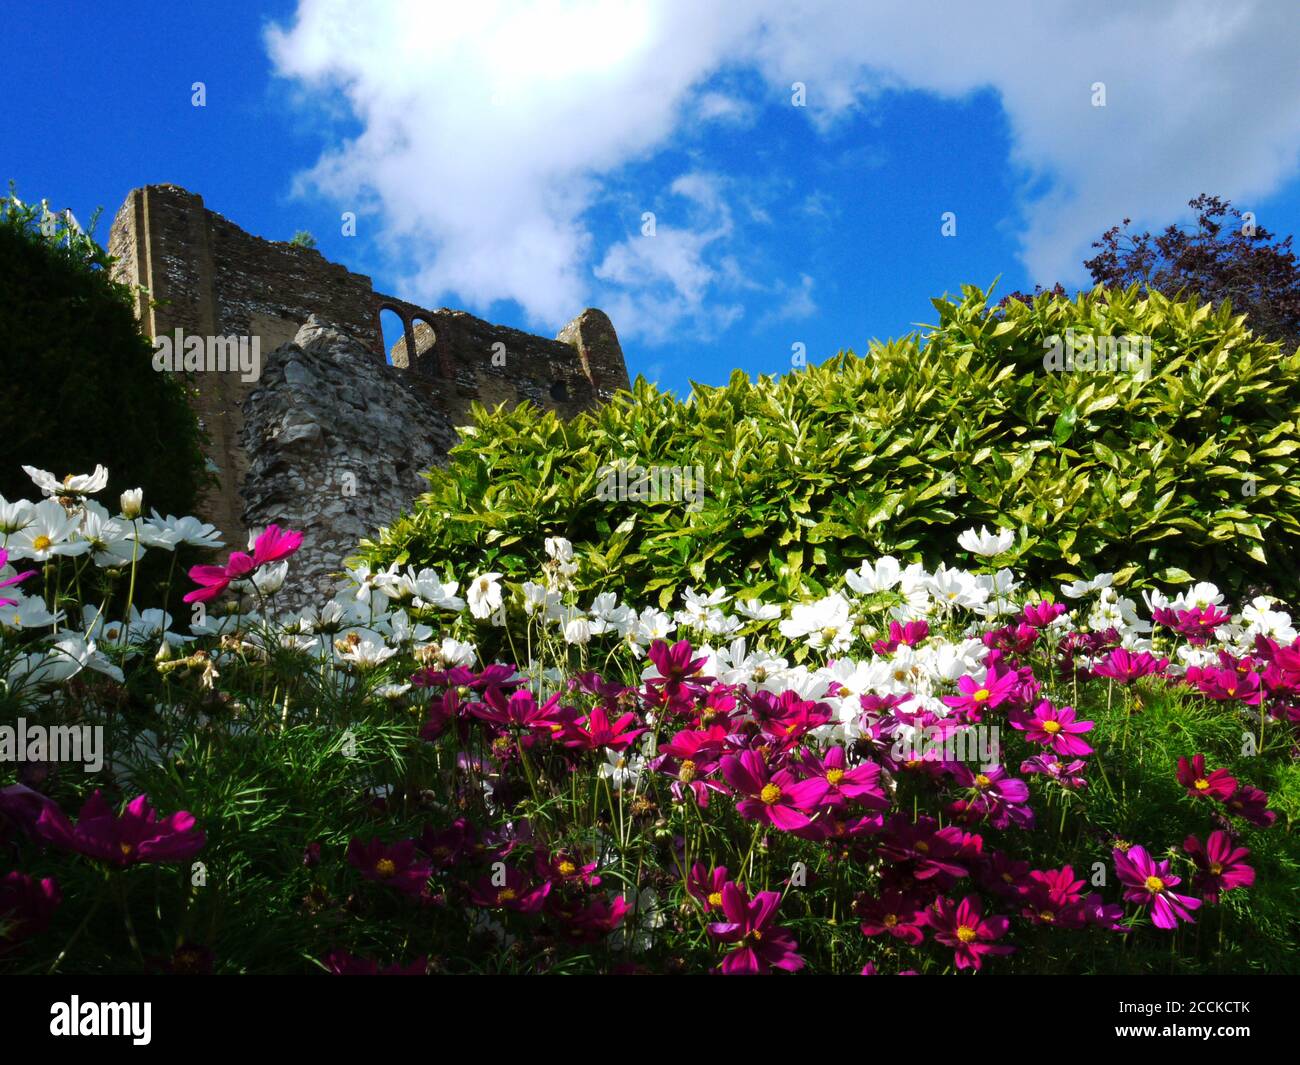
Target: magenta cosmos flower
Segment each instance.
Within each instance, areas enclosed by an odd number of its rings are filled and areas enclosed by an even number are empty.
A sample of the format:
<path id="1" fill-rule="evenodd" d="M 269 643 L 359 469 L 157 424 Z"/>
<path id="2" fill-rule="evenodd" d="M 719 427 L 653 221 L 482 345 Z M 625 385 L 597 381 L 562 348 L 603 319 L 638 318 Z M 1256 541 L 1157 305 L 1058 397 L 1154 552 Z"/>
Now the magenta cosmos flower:
<path id="1" fill-rule="evenodd" d="M 747 750 L 736 756 L 723 757 L 720 770 L 729 784 L 745 797 L 736 804 L 742 817 L 767 821 L 779 829 L 790 831 L 805 827 L 811 822 L 807 814 L 825 795 L 828 785 L 824 777 L 800 781 L 787 769 L 771 773 L 762 756 L 755 751 Z"/>
<path id="2" fill-rule="evenodd" d="M 1225 769 L 1219 769 L 1207 773 L 1204 754 L 1196 754 L 1190 762 L 1186 757 L 1179 756 L 1177 770 L 1177 781 L 1187 789 L 1187 795 L 1194 797 L 1206 797 L 1225 801 L 1232 796 L 1237 787 L 1237 780 Z"/>
<path id="3" fill-rule="evenodd" d="M 525 874 L 514 868 L 507 869 L 482 878 L 470 888 L 470 901 L 479 906 L 497 909 L 505 909 L 525 913 L 536 913 L 542 908 L 553 887 L 553 881 L 548 880 L 534 886 Z"/>
<path id="4" fill-rule="evenodd" d="M 810 753 L 804 758 L 804 767 L 810 777 L 825 780 L 826 792 L 820 801 L 826 805 L 840 807 L 849 799 L 871 809 L 885 810 L 891 805 L 882 786 L 880 766 L 867 760 L 852 768 L 848 768 L 846 750 L 841 747 L 831 747 L 821 759 Z"/>
<path id="5" fill-rule="evenodd" d="M 51 878 L 39 879 L 14 871 L 0 878 L 0 956 L 17 946 L 20 942 L 43 931 L 62 900 L 60 891 L 55 880 Z"/>
<path id="6" fill-rule="evenodd" d="M 933 929 L 935 941 L 954 948 L 956 969 L 981 968 L 983 955 L 1005 955 L 1015 952 L 1013 947 L 996 945 L 994 941 L 1005 935 L 1009 927 L 1007 918 L 999 916 L 983 917 L 982 904 L 978 896 L 970 895 L 957 904 L 946 898 L 939 897 L 923 915 L 924 922 Z"/>
<path id="7" fill-rule="evenodd" d="M 376 837 L 367 842 L 355 837 L 349 843 L 346 859 L 368 879 L 389 886 L 406 895 L 420 895 L 432 873 L 432 863 L 418 856 L 416 840 L 404 840 L 391 844 L 386 844 Z"/>
<path id="8" fill-rule="evenodd" d="M 1242 847 L 1234 847 L 1229 833 L 1217 829 L 1209 835 L 1204 846 L 1195 835 L 1189 835 L 1184 843 L 1184 849 L 1198 866 L 1198 873 L 1194 880 L 1194 884 L 1207 902 L 1217 903 L 1221 893 L 1240 887 L 1249 887 L 1255 883 L 1255 870 L 1243 861 L 1250 853 L 1249 849 Z"/>
<path id="9" fill-rule="evenodd" d="M 565 746 L 587 750 L 597 750 L 603 748 L 618 751 L 626 749 L 641 735 L 648 730 L 644 727 L 631 727 L 636 721 L 635 713 L 625 713 L 611 723 L 606 708 L 598 705 L 591 709 L 585 726 L 570 723 L 564 730 L 562 741 Z"/>
<path id="10" fill-rule="evenodd" d="M 1122 685 L 1126 685 L 1144 676 L 1161 673 L 1168 667 L 1168 658 L 1155 659 L 1148 651 L 1135 654 L 1124 648 L 1115 648 L 1093 667 L 1093 672 L 1097 675 L 1111 679 Z"/>
<path id="11" fill-rule="evenodd" d="M 304 535 L 300 532 L 283 531 L 277 524 L 270 524 L 255 540 L 252 555 L 237 551 L 230 554 L 226 565 L 196 565 L 189 570 L 189 576 L 200 587 L 183 596 L 185 602 L 208 602 L 220 596 L 233 581 L 245 578 L 262 565 L 282 560 L 298 550 Z"/>
<path id="12" fill-rule="evenodd" d="M 1031 716 L 1022 720 L 1012 720 L 1012 727 L 1025 732 L 1027 741 L 1044 746 L 1059 755 L 1070 757 L 1084 756 L 1093 753 L 1093 749 L 1078 736 L 1093 729 L 1094 721 L 1077 721 L 1074 709 L 1068 706 L 1057 708 L 1045 699 L 1035 707 Z"/>
<path id="13" fill-rule="evenodd" d="M 1201 900 L 1173 892 L 1172 888 L 1181 883 L 1181 878 L 1171 873 L 1169 861 L 1155 862 L 1142 846 L 1134 845 L 1126 852 L 1117 848 L 1112 852 L 1117 875 L 1127 888 L 1124 896 L 1127 900 L 1152 907 L 1152 924 L 1164 930 L 1174 929 L 1180 920 L 1195 923 L 1190 911 L 1200 908 Z"/>
<path id="14" fill-rule="evenodd" d="M 1015 670 L 1000 672 L 995 664 L 990 664 L 987 669 L 985 679 L 981 682 L 967 675 L 958 679 L 959 695 L 944 697 L 942 701 L 947 705 L 965 714 L 968 721 L 978 724 L 984 711 L 995 708 L 1013 696 L 1019 684 L 1019 675 Z"/>
<path id="15" fill-rule="evenodd" d="M 924 906 L 910 894 L 893 890 L 882 893 L 880 897 L 861 901 L 856 908 L 862 919 L 860 929 L 864 936 L 871 937 L 886 934 L 915 946 L 923 942 Z"/>
<path id="16" fill-rule="evenodd" d="M 36 574 L 36 570 L 29 570 L 7 578 L 0 578 L 0 588 L 16 585 Z M 8 561 L 8 553 L 4 548 L 0 548 L 0 570 L 5 567 Z M 0 606 L 9 606 L 16 605 L 16 600 L 0 597 Z"/>
<path id="17" fill-rule="evenodd" d="M 97 788 L 83 804 L 75 825 L 52 800 L 20 786 L 5 789 L 6 799 L 21 791 L 18 800 L 29 799 L 28 813 L 40 813 L 26 820 L 26 826 L 36 839 L 56 848 L 82 854 L 120 868 L 147 861 L 153 863 L 188 861 L 205 846 L 206 837 L 189 812 L 179 811 L 160 820 L 145 794 L 132 799 L 120 815 L 114 812 Z"/>
<path id="18" fill-rule="evenodd" d="M 751 902 L 745 890 L 732 881 L 723 886 L 721 904 L 726 920 L 708 925 L 708 934 L 713 940 L 736 945 L 723 960 L 720 967 L 721 972 L 728 975 L 764 975 L 774 969 L 795 973 L 805 965 L 804 961 L 797 953 L 798 943 L 789 932 L 773 923 L 780 900 L 779 893 L 771 891 L 759 892 Z"/>

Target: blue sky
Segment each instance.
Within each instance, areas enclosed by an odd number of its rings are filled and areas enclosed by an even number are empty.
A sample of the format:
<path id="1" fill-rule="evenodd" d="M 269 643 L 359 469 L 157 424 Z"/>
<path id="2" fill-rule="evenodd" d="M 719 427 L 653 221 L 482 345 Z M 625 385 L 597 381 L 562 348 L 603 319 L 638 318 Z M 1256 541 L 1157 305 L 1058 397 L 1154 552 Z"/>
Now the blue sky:
<path id="1" fill-rule="evenodd" d="M 1152 227 L 1186 219 L 1185 201 L 1202 191 L 1228 196 L 1275 232 L 1300 233 L 1300 22 L 1289 4 L 1180 0 L 1142 7 L 1088 5 L 1086 18 L 1052 1 L 979 12 L 926 3 L 756 0 L 739 8 L 703 0 L 451 4 L 334 0 L 234 3 L 210 4 L 10 3 L 0 87 L 0 168 L 24 199 L 46 198 L 83 219 L 103 205 L 100 239 L 130 187 L 157 182 L 181 183 L 246 230 L 278 240 L 308 228 L 326 256 L 373 277 L 376 287 L 431 307 L 448 305 L 549 336 L 587 304 L 605 307 L 621 334 L 630 369 L 671 387 L 789 369 L 792 344 L 803 343 L 812 362 L 933 320 L 930 298 L 1000 277 L 1000 292 L 1055 281 L 1081 285 L 1088 242 L 1126 214 Z M 341 211 L 359 213 L 357 236 L 341 235 Z M 941 236 L 943 212 L 956 213 L 957 236 Z M 193 82 L 205 82 L 206 107 L 191 106 Z M 1097 82 L 1105 84 L 1106 106 L 1094 106 Z"/>

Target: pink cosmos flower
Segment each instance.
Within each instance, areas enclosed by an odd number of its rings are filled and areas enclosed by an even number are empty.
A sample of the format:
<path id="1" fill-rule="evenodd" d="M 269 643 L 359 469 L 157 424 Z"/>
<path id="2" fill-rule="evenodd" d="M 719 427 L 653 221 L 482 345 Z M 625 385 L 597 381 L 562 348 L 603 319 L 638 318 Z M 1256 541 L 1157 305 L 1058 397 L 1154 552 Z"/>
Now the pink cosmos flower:
<path id="1" fill-rule="evenodd" d="M 495 874 L 483 877 L 470 888 L 470 901 L 479 906 L 497 909 L 505 909 L 523 913 L 535 913 L 541 910 L 554 885 L 549 880 L 534 886 L 523 873 L 513 868 L 508 868 L 500 875 Z"/>
<path id="2" fill-rule="evenodd" d="M 348 843 L 347 861 L 360 871 L 365 878 L 386 885 L 406 895 L 421 895 L 432 873 L 432 864 L 417 855 L 416 841 L 410 839 L 386 844 L 376 837 L 367 842 L 355 837 Z"/>
<path id="3" fill-rule="evenodd" d="M 1181 878 L 1171 873 L 1169 861 L 1155 862 L 1142 846 L 1134 845 L 1126 853 L 1120 849 L 1114 849 L 1112 855 L 1117 875 L 1128 888 L 1124 896 L 1127 900 L 1152 907 L 1152 923 L 1157 927 L 1168 930 L 1175 929 L 1179 920 L 1195 923 L 1190 912 L 1202 906 L 1199 899 L 1175 893 L 1171 890 L 1181 882 Z"/>
<path id="4" fill-rule="evenodd" d="M 826 782 L 826 792 L 820 801 L 824 805 L 840 807 L 850 800 L 872 809 L 887 809 L 890 804 L 881 781 L 881 768 L 873 762 L 864 761 L 852 769 L 848 768 L 845 748 L 832 746 L 821 759 L 810 753 L 805 753 L 803 768 L 813 778 L 820 778 Z"/>
<path id="5" fill-rule="evenodd" d="M 1041 774 L 1065 788 L 1075 790 L 1087 787 L 1087 782 L 1082 774 L 1085 764 L 1083 760 L 1076 759 L 1066 763 L 1054 754 L 1036 755 L 1021 763 L 1020 772 L 1027 774 Z"/>
<path id="6" fill-rule="evenodd" d="M 303 532 L 282 530 L 277 524 L 270 524 L 255 540 L 253 551 L 253 566 L 257 567 L 282 560 L 298 550 L 303 542 Z"/>
<path id="7" fill-rule="evenodd" d="M 957 785 L 970 791 L 970 796 L 953 805 L 957 812 L 966 815 L 967 822 L 979 817 L 986 818 L 997 828 L 1005 828 L 1013 823 L 1026 829 L 1034 825 L 1034 812 L 1026 806 L 1029 796 L 1029 787 L 1022 781 L 1009 776 L 1005 767 L 997 766 L 975 772 L 963 764 L 958 764 L 953 769 L 954 780 Z"/>
<path id="8" fill-rule="evenodd" d="M 0 878 L 0 956 L 17 947 L 20 942 L 40 933 L 47 927 L 54 912 L 62 901 L 61 893 L 55 880 L 51 878 L 37 880 L 30 876 L 14 871 Z"/>
<path id="9" fill-rule="evenodd" d="M 20 785 L 4 789 L 0 808 L 15 814 L 11 801 L 27 808 L 16 816 L 37 840 L 60 849 L 82 854 L 117 867 L 124 867 L 143 862 L 156 863 L 189 861 L 206 845 L 206 837 L 189 812 L 179 811 L 160 820 L 145 794 L 132 799 L 121 814 L 115 813 L 96 788 L 81 808 L 75 826 L 52 800 Z"/>
<path id="10" fill-rule="evenodd" d="M 185 602 L 209 602 L 220 596 L 233 581 L 246 578 L 260 566 L 281 560 L 297 551 L 301 545 L 303 537 L 301 532 L 282 531 L 278 525 L 271 524 L 255 540 L 252 555 L 238 551 L 230 553 L 226 565 L 196 565 L 189 570 L 189 577 L 201 586 L 183 596 Z"/>
<path id="11" fill-rule="evenodd" d="M 1148 651 L 1135 654 L 1124 648 L 1115 648 L 1093 667 L 1093 671 L 1096 675 L 1112 679 L 1122 685 L 1126 685 L 1144 676 L 1163 673 L 1170 661 L 1166 658 L 1155 659 Z"/>
<path id="12" fill-rule="evenodd" d="M 737 803 L 737 810 L 744 818 L 764 820 L 785 831 L 806 827 L 810 821 L 807 812 L 813 809 L 826 793 L 828 784 L 822 777 L 799 781 L 788 769 L 771 773 L 762 756 L 757 751 L 747 750 L 736 756 L 725 756 L 721 763 L 721 771 L 724 777 L 738 793 L 746 796 Z"/>
<path id="13" fill-rule="evenodd" d="M 1204 846 L 1195 835 L 1189 835 L 1184 843 L 1184 849 L 1194 861 L 1199 871 L 1193 882 L 1208 903 L 1217 903 L 1221 893 L 1240 887 L 1250 887 L 1255 881 L 1255 870 L 1243 861 L 1250 853 L 1249 849 L 1242 847 L 1234 847 L 1229 833 L 1217 829 L 1209 835 Z"/>
<path id="14" fill-rule="evenodd" d="M 1058 709 L 1045 699 L 1035 707 L 1030 718 L 1022 720 L 1011 720 L 1012 727 L 1025 732 L 1027 741 L 1047 747 L 1057 754 L 1070 757 L 1084 756 L 1093 753 L 1093 749 L 1078 736 L 1093 729 L 1094 721 L 1076 721 L 1074 708 L 1066 706 Z"/>
<path id="15" fill-rule="evenodd" d="M 960 695 L 944 697 L 942 702 L 964 714 L 969 723 L 980 723 L 982 712 L 995 708 L 1013 696 L 1019 684 L 1019 674 L 1015 671 L 1000 671 L 995 664 L 989 664 L 985 678 L 982 683 L 967 675 L 958 679 Z"/>
<path id="16" fill-rule="evenodd" d="M 36 570 L 29 570 L 7 578 L 0 578 L 0 588 L 16 585 L 36 574 Z M 8 553 L 4 548 L 0 548 L 0 569 L 4 568 L 8 561 Z M 0 606 L 9 606 L 16 605 L 16 600 L 0 597 Z"/>
<path id="17" fill-rule="evenodd" d="M 685 884 L 686 893 L 703 904 L 707 909 L 718 910 L 722 908 L 722 890 L 728 882 L 728 867 L 720 866 L 710 869 L 705 863 L 697 862 L 693 864 Z"/>
<path id="18" fill-rule="evenodd" d="M 806 964 L 797 952 L 798 944 L 789 932 L 773 923 L 781 896 L 772 890 L 758 893 L 751 902 L 745 889 L 730 881 L 722 890 L 722 907 L 726 920 L 708 925 L 708 935 L 716 941 L 736 945 L 721 962 L 720 971 L 728 975 L 763 975 L 775 969 L 793 973 Z"/>
<path id="19" fill-rule="evenodd" d="M 924 938 L 923 927 L 925 923 L 924 905 L 907 893 L 896 891 L 886 891 L 878 898 L 862 900 L 856 908 L 863 919 L 859 928 L 865 936 L 870 937 L 886 934 L 914 946 L 920 944 Z"/>
<path id="20" fill-rule="evenodd" d="M 1042 601 L 1032 604 L 1026 604 L 1023 609 L 1023 616 L 1026 624 L 1036 629 L 1044 628 L 1051 624 L 1056 618 L 1066 613 L 1067 608 L 1064 604 Z"/>
<path id="21" fill-rule="evenodd" d="M 1237 782 L 1226 769 L 1218 769 L 1207 774 L 1204 754 L 1196 754 L 1189 764 L 1187 757 L 1179 756 L 1176 780 L 1186 788 L 1188 796 L 1213 798 L 1222 801 L 1227 800 L 1237 788 Z"/>
<path id="22" fill-rule="evenodd" d="M 570 724 L 563 730 L 562 741 L 565 746 L 587 750 L 607 749 L 617 751 L 626 749 L 641 735 L 648 730 L 644 727 L 631 728 L 637 717 L 632 713 L 624 713 L 611 724 L 606 709 L 598 705 L 591 709 L 585 726 Z"/>
<path id="23" fill-rule="evenodd" d="M 1215 629 L 1227 623 L 1231 617 L 1214 606 L 1209 607 L 1175 611 L 1169 608 L 1160 608 L 1153 611 L 1153 620 L 1158 624 L 1170 628 L 1184 636 L 1194 645 L 1204 645 L 1213 635 Z"/>
<path id="24" fill-rule="evenodd" d="M 1225 807 L 1230 814 L 1238 816 L 1259 827 L 1269 827 L 1277 820 L 1277 813 L 1267 809 L 1268 795 L 1261 790 L 1247 785 L 1241 785 L 1225 801 Z"/>
<path id="25" fill-rule="evenodd" d="M 944 897 L 939 897 L 923 915 L 925 923 L 934 930 L 936 942 L 955 948 L 955 964 L 957 969 L 981 968 L 983 955 L 1006 955 L 1014 952 L 1014 947 L 994 945 L 994 941 L 1004 936 L 1010 927 L 1007 918 L 999 916 L 983 917 L 982 904 L 978 896 L 970 895 L 957 904 Z"/>

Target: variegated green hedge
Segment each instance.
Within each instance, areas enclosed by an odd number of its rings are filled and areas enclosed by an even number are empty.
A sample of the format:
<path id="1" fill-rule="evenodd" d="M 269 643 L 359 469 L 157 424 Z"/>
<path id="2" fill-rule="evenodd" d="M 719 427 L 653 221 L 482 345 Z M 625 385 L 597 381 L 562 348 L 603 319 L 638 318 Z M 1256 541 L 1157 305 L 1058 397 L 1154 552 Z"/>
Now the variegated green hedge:
<path id="1" fill-rule="evenodd" d="M 1300 533 L 1300 353 L 1255 338 L 1228 307 L 1100 289 L 1071 300 L 1049 295 L 996 310 L 985 292 L 968 286 L 961 302 L 934 301 L 940 319 L 933 329 L 775 379 L 735 373 L 725 387 L 696 386 L 683 402 L 640 381 L 613 404 L 567 423 L 532 409 L 476 411 L 477 423 L 411 511 L 360 549 L 370 564 L 411 563 L 443 569 L 491 568 L 513 575 L 535 572 L 537 560 L 527 557 L 546 535 L 567 535 L 588 560 L 581 578 L 589 588 L 657 593 L 665 603 L 682 584 L 725 583 L 731 588 L 819 591 L 822 579 L 883 551 L 911 559 L 952 561 L 956 532 L 980 523 L 1014 528 L 1021 534 L 1011 559 L 1041 584 L 1116 570 L 1122 580 L 1211 578 L 1234 593 L 1260 586 L 1294 598 Z M 621 460 L 647 466 L 704 468 L 704 506 L 690 513 L 683 502 L 597 499 L 601 467 Z M 1127 369 L 1047 372 L 1052 337 L 1149 337 L 1149 376 Z"/>

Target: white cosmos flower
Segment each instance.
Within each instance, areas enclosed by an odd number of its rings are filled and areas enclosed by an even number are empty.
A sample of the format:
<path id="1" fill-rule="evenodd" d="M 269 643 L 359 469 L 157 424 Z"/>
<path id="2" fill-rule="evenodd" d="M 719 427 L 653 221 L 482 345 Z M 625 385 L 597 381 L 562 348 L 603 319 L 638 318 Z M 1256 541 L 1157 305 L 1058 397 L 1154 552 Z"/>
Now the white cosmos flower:
<path id="1" fill-rule="evenodd" d="M 142 487 L 123 491 L 120 496 L 119 503 L 123 517 L 129 520 L 138 519 L 141 513 L 143 492 Z"/>
<path id="2" fill-rule="evenodd" d="M 98 503 L 88 500 L 84 506 L 78 537 L 92 545 L 94 563 L 101 568 L 119 568 L 131 565 L 133 558 L 137 560 L 145 555 L 145 547 L 136 542 L 134 530 L 130 524 L 109 516 L 108 511 Z"/>
<path id="3" fill-rule="evenodd" d="M 857 571 L 848 571 L 845 575 L 845 580 L 851 589 L 860 594 L 867 595 L 891 590 L 901 582 L 902 574 L 899 562 L 892 556 L 886 555 L 877 560 L 874 567 L 864 560 Z"/>
<path id="4" fill-rule="evenodd" d="M 622 638 L 636 621 L 637 615 L 633 609 L 625 605 L 618 605 L 616 594 L 607 592 L 596 596 L 588 612 L 592 618 L 590 626 L 592 635 L 600 635 L 611 631 L 615 632 Z"/>
<path id="5" fill-rule="evenodd" d="M 277 593 L 283 586 L 288 572 L 289 564 L 286 560 L 276 563 L 262 566 L 253 572 L 251 579 L 254 585 L 262 595 L 271 595 Z"/>
<path id="6" fill-rule="evenodd" d="M 11 605 L 0 605 L 0 627 L 12 629 L 33 629 L 49 627 L 63 621 L 65 614 L 61 608 L 56 614 L 50 612 L 42 598 L 25 596 L 16 586 L 6 589 L 5 598 L 15 600 Z"/>
<path id="7" fill-rule="evenodd" d="M 349 636 L 335 641 L 335 648 L 340 660 L 351 663 L 361 669 L 369 669 L 377 667 L 398 653 L 396 649 L 387 646 L 377 634 L 363 636 L 354 631 Z"/>
<path id="8" fill-rule="evenodd" d="M 464 666 L 473 666 L 477 658 L 477 653 L 475 647 L 472 643 L 464 642 L 448 637 L 443 639 L 440 646 L 440 656 L 447 667 Z"/>
<path id="9" fill-rule="evenodd" d="M 109 472 L 101 465 L 97 465 L 93 474 L 85 475 L 68 475 L 61 481 L 51 473 L 31 466 L 22 466 L 23 469 L 47 497 L 68 496 L 81 496 L 97 493 L 107 486 Z"/>
<path id="10" fill-rule="evenodd" d="M 585 614 L 573 612 L 563 624 L 563 637 L 568 644 L 583 645 L 590 641 L 592 634 L 590 621 Z"/>
<path id="11" fill-rule="evenodd" d="M 782 611 L 778 605 L 767 605 L 756 599 L 748 599 L 736 602 L 735 607 L 739 614 L 753 621 L 767 621 L 776 619 L 781 617 Z"/>
<path id="12" fill-rule="evenodd" d="M 443 583 L 433 569 L 421 569 L 416 578 L 417 597 L 413 604 L 417 608 L 429 605 L 458 613 L 466 607 L 465 600 L 457 596 L 458 582 Z"/>
<path id="13" fill-rule="evenodd" d="M 10 537 L 7 545 L 10 557 L 16 559 L 25 558 L 43 562 L 55 556 L 77 556 L 90 552 L 92 543 L 76 538 L 81 514 L 69 515 L 59 503 L 52 499 L 45 499 L 35 506 L 32 521 L 17 533 Z"/>
<path id="14" fill-rule="evenodd" d="M 1063 594 L 1070 598 L 1080 598 L 1093 592 L 1110 586 L 1114 578 L 1114 573 L 1100 573 L 1088 581 L 1076 581 L 1060 586 Z"/>
<path id="15" fill-rule="evenodd" d="M 26 499 L 9 502 L 0 495 L 0 537 L 10 535 L 22 529 L 34 519 L 35 513 L 33 504 Z"/>
<path id="16" fill-rule="evenodd" d="M 160 516 L 156 510 L 152 510 L 150 517 L 140 525 L 140 540 L 148 546 L 171 550 L 182 544 L 202 548 L 222 548 L 224 544 L 216 527 L 192 516 L 177 517 L 172 515 Z"/>
<path id="17" fill-rule="evenodd" d="M 979 606 L 987 601 L 989 594 L 988 589 L 980 585 L 973 575 L 960 569 L 948 569 L 941 564 L 936 570 L 927 583 L 928 590 L 941 605 L 949 607 L 958 606 L 968 608 Z"/>
<path id="18" fill-rule="evenodd" d="M 993 535 L 982 525 L 979 530 L 969 529 L 959 535 L 958 542 L 961 547 L 982 557 L 993 557 L 1009 550 L 1015 542 L 1015 533 L 1011 530 L 999 529 Z"/>
<path id="19" fill-rule="evenodd" d="M 791 610 L 791 617 L 779 623 L 779 631 L 788 638 L 795 639 L 804 638 L 809 646 L 834 653 L 845 650 L 854 640 L 850 603 L 838 592 L 812 603 L 794 605 Z"/>
<path id="20" fill-rule="evenodd" d="M 551 558 L 562 563 L 571 563 L 574 557 L 573 545 L 569 540 L 563 537 L 551 537 L 544 540 L 545 553 Z"/>
<path id="21" fill-rule="evenodd" d="M 621 752 L 605 749 L 605 762 L 598 765 L 598 776 L 602 779 L 608 780 L 614 790 L 619 791 L 629 784 L 635 786 L 645 766 L 645 759 L 630 749 Z"/>

